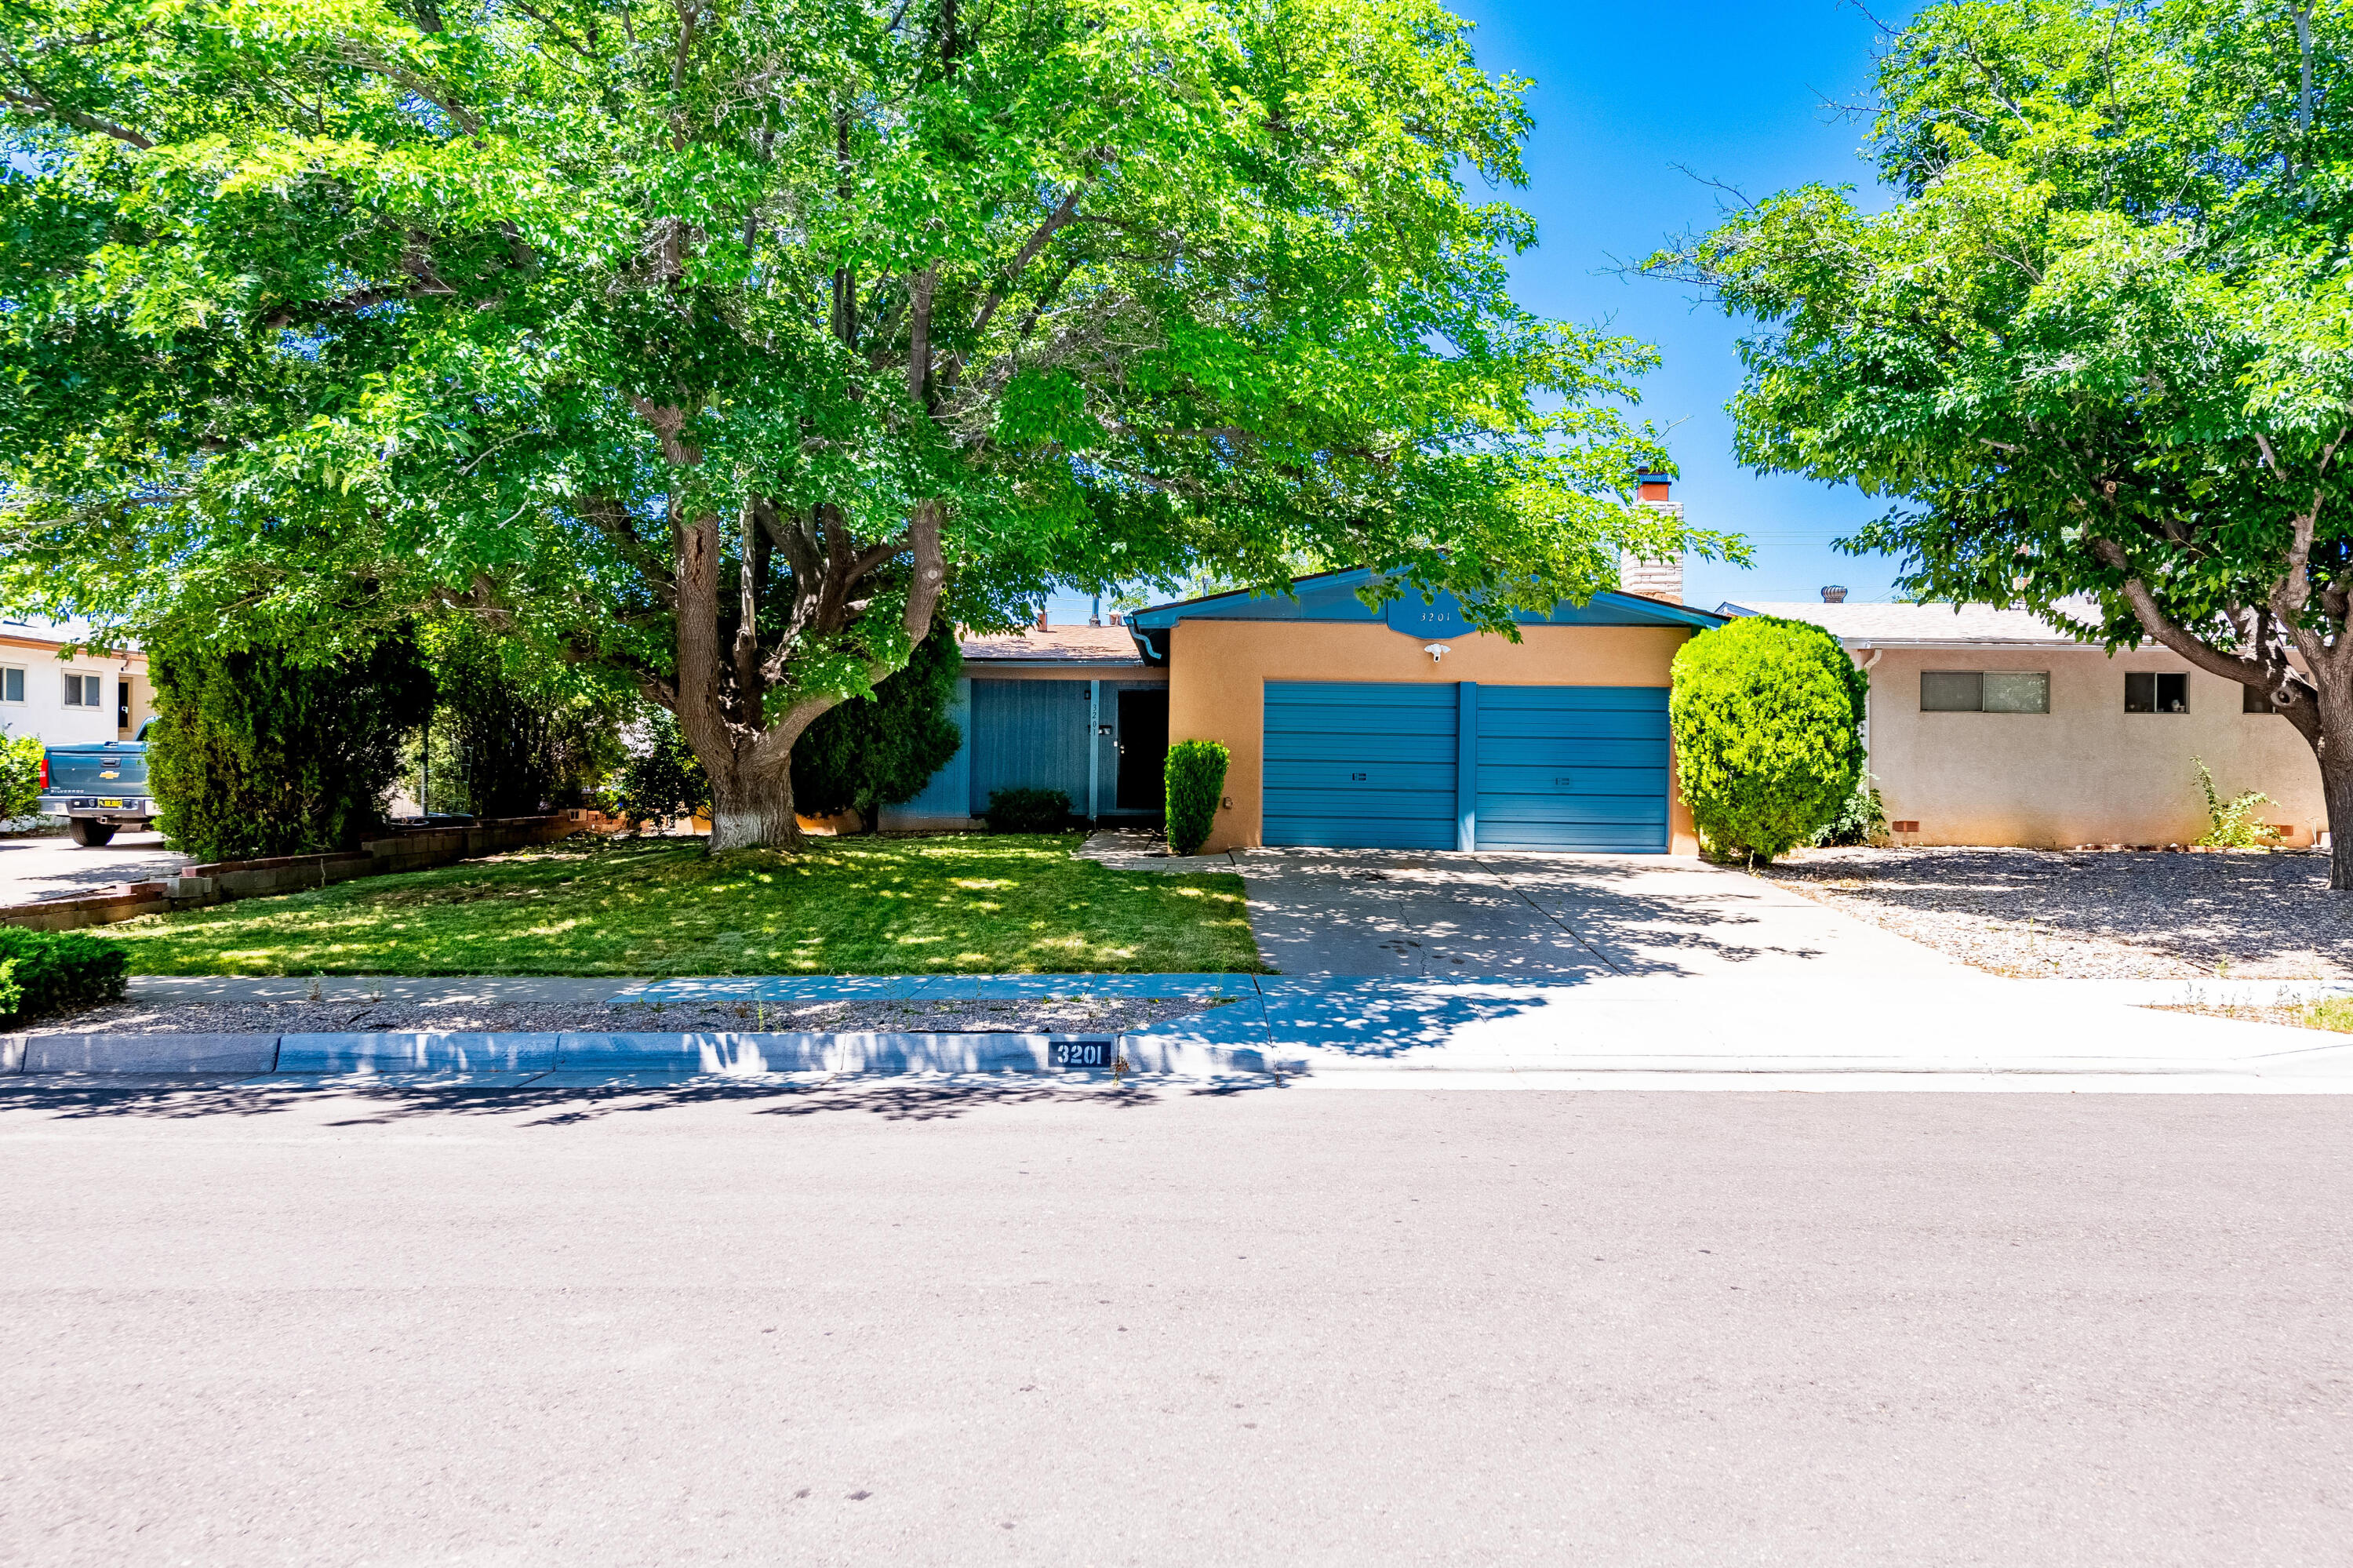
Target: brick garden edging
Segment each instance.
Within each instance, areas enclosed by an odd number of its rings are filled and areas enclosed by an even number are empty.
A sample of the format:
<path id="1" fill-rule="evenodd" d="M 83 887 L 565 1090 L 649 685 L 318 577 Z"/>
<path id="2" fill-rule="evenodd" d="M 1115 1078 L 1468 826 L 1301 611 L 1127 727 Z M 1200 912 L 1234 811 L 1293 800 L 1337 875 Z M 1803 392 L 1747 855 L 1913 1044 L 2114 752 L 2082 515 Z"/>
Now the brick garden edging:
<path id="1" fill-rule="evenodd" d="M 302 891 L 364 876 L 431 868 L 595 831 L 603 822 L 601 813 L 573 811 L 540 816 L 491 820 L 462 827 L 401 830 L 365 843 L 356 852 L 195 864 L 173 878 L 121 884 L 84 895 L 0 906 L 0 924 L 58 931 L 121 921 L 145 915 L 207 906 L 238 898 Z"/>

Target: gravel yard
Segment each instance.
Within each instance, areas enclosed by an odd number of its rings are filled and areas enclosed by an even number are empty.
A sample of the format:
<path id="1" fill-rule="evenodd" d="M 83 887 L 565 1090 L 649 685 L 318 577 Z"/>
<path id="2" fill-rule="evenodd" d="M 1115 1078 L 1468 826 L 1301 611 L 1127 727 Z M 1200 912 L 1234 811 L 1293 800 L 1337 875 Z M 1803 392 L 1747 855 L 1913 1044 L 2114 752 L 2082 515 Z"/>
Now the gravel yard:
<path id="1" fill-rule="evenodd" d="M 1113 1033 L 1209 1010 L 1215 999 L 1145 999 L 1103 997 L 1013 1001 L 872 1001 L 796 1004 L 714 1002 L 694 1005 L 512 1002 L 471 998 L 457 1001 L 122 1001 L 42 1021 L 27 1033 L 279 1033 L 432 1031 L 450 1032 L 1021 1033 Z"/>
<path id="2" fill-rule="evenodd" d="M 2238 979 L 2353 979 L 2353 897 L 2329 895 L 2327 858 L 2317 853 L 2214 854 L 2156 852 L 2058 852 L 2005 848 L 1915 848 L 1907 849 L 1815 849 L 1762 873 L 1808 896 L 1994 973 L 2023 978 Z"/>

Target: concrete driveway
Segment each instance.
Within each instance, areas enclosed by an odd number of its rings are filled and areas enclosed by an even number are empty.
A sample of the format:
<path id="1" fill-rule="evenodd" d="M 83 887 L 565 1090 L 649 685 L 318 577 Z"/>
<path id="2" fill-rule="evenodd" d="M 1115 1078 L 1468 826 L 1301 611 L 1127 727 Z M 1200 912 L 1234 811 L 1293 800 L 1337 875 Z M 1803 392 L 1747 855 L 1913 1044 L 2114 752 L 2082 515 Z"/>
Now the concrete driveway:
<path id="1" fill-rule="evenodd" d="M 0 905 L 88 894 L 115 884 L 168 876 L 191 862 L 186 854 L 164 847 L 164 836 L 159 832 L 121 833 L 106 847 L 79 847 L 63 834 L 0 838 Z"/>
<path id="2" fill-rule="evenodd" d="M 1966 965 L 1828 908 L 1770 881 L 1690 859 L 1660 856 L 1427 853 L 1369 850 L 1261 849 L 1181 861 L 1146 856 L 1105 857 L 1106 863 L 1145 869 L 1234 869 L 1245 877 L 1252 923 L 1264 959 L 1287 976 L 1466 977 L 1533 981 L 1683 976 L 1795 980 L 1915 975 L 1957 979 L 1978 974 Z"/>

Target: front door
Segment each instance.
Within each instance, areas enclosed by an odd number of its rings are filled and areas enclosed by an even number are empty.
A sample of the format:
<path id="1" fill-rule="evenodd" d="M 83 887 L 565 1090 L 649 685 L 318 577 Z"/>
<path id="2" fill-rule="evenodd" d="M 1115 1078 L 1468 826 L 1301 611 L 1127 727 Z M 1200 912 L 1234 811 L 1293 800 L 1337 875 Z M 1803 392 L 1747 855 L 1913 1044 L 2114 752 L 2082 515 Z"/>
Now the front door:
<path id="1" fill-rule="evenodd" d="M 1116 693 L 1118 759 L 1115 806 L 1120 810 L 1158 811 L 1164 810 L 1165 768 L 1168 741 L 1169 697 L 1166 688 L 1129 688 Z"/>

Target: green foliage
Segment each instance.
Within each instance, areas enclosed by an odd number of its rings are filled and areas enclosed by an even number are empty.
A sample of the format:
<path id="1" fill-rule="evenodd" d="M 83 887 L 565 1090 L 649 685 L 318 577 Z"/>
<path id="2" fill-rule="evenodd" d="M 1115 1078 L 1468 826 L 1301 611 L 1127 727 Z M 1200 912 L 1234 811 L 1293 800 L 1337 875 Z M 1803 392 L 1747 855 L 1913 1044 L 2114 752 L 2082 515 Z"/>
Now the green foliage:
<path id="1" fill-rule="evenodd" d="M 9 14 L 10 104 L 0 140 L 0 601 L 28 610 L 78 610 L 165 641 L 218 637 L 331 648 L 452 603 L 539 647 L 626 673 L 679 708 L 718 789 L 805 700 L 863 693 L 907 659 L 916 581 L 945 580 L 960 623 L 1004 626 L 1050 585 L 1168 584 L 1206 560 L 1234 579 L 1271 583 L 1299 559 L 1366 565 L 1461 595 L 1484 626 L 1612 586 L 1620 549 L 1742 554 L 1736 543 L 1627 502 L 1633 474 L 1665 455 L 1622 411 L 1651 349 L 1525 312 L 1508 292 L 1511 259 L 1535 239 L 1527 216 L 1471 189 L 1519 182 L 1527 83 L 1479 69 L 1464 23 L 1433 0 L 1044 0 L 1008 6 L 744 0 L 718 13 L 645 0 L 394 5 L 382 0 L 264 0 L 231 15 L 184 0 L 26 0 Z"/>
<path id="2" fill-rule="evenodd" d="M 1166 821 L 1172 853 L 1180 856 L 1194 854 L 1208 838 L 1220 800 L 1230 756 L 1226 745 L 1213 740 L 1195 739 L 1176 742 L 1168 749 L 1164 768 Z"/>
<path id="3" fill-rule="evenodd" d="M 991 791 L 984 816 L 993 832 L 1035 834 L 1059 831 L 1070 824 L 1071 810 L 1068 795 L 1062 790 L 1023 788 Z"/>
<path id="4" fill-rule="evenodd" d="M 1892 838 L 1882 797 L 1871 774 L 1858 770 L 1855 786 L 1832 820 L 1816 833 L 1812 842 L 1819 845 L 1847 847 L 1887 844 Z"/>
<path id="5" fill-rule="evenodd" d="M 1736 405 L 1737 452 L 1752 468 L 1854 483 L 1891 506 L 1841 546 L 1902 557 L 1901 589 L 1920 599 L 2021 605 L 2108 648 L 2154 640 L 2205 669 L 2285 696 L 2278 710 L 2316 747 L 2325 770 L 2345 768 L 2353 737 L 2325 738 L 2315 683 L 2340 681 L 2353 546 L 2353 470 L 2344 461 L 2353 393 L 2353 292 L 2346 288 L 2345 235 L 2353 228 L 2353 7 L 2209 0 L 1948 0 L 1924 7 L 1882 54 L 1873 143 L 1891 205 L 1815 185 L 1746 204 L 1715 231 L 1651 259 L 1653 270 L 1698 283 L 1758 328 L 1741 344 L 1747 376 Z M 2353 833 L 2339 832 L 2339 886 L 2353 865 Z"/>
<path id="6" fill-rule="evenodd" d="M 611 694 L 563 666 L 512 667 L 529 661 L 522 648 L 504 645 L 467 620 L 428 630 L 426 640 L 437 686 L 431 808 L 488 818 L 533 814 L 545 807 L 571 805 L 599 787 L 625 756 L 618 734 L 619 705 Z"/>
<path id="7" fill-rule="evenodd" d="M 1833 636 L 1811 623 L 1759 616 L 1737 619 L 1690 640 L 1675 655 L 1669 707 L 1680 787 L 1709 853 L 1721 859 L 1767 862 L 1805 842 L 1837 817 L 1856 791 L 1863 763 L 1860 730 L 1869 683 Z"/>
<path id="8" fill-rule="evenodd" d="M 1229 874 L 1119 872 L 1075 855 L 1070 836 L 955 835 L 815 839 L 797 856 L 754 851 L 715 856 L 678 840 L 584 839 L 417 874 L 361 878 L 285 897 L 247 899 L 111 927 L 142 973 L 640 975 L 1260 971 L 1240 877 Z"/>
<path id="9" fill-rule="evenodd" d="M 2267 848 L 2279 842 L 2275 826 L 2255 819 L 2259 807 L 2277 804 L 2263 792 L 2247 790 L 2226 802 L 2221 800 L 2210 770 L 2201 758 L 2192 758 L 2211 824 L 2209 832 L 2197 842 L 2200 846 L 2224 848 Z"/>
<path id="10" fill-rule="evenodd" d="M 962 746 L 963 735 L 947 715 L 963 664 L 954 628 L 937 620 L 904 668 L 875 683 L 871 697 L 852 697 L 820 715 L 795 744 L 791 765 L 796 810 L 815 816 L 855 809 L 871 828 L 878 807 L 912 800 Z"/>
<path id="11" fill-rule="evenodd" d="M 48 932 L 0 925 L 0 1016 L 37 1016 L 117 999 L 125 992 L 130 953 L 121 943 L 77 931 Z"/>
<path id="12" fill-rule="evenodd" d="M 689 815 L 709 808 L 712 799 L 708 776 L 670 714 L 658 709 L 649 712 L 644 722 L 645 749 L 633 751 L 623 766 L 619 791 L 620 812 L 635 826 L 651 820 Z"/>
<path id="13" fill-rule="evenodd" d="M 219 653 L 184 644 L 155 649 L 151 659 L 158 715 L 149 733 L 149 783 L 162 809 L 161 826 L 175 845 L 203 862 L 351 849 L 384 824 L 386 798 L 397 771 L 401 741 L 432 710 L 433 682 L 412 634 L 385 635 L 370 649 L 308 666 L 284 650 L 260 647 Z"/>
<path id="14" fill-rule="evenodd" d="M 9 736 L 0 732 L 0 824 L 19 820 L 35 813 L 40 791 L 41 766 L 46 749 L 37 736 Z"/>

